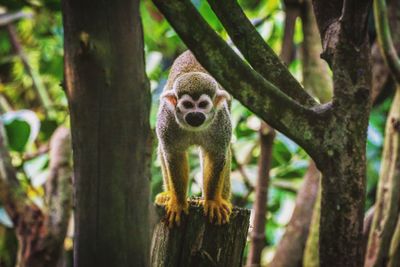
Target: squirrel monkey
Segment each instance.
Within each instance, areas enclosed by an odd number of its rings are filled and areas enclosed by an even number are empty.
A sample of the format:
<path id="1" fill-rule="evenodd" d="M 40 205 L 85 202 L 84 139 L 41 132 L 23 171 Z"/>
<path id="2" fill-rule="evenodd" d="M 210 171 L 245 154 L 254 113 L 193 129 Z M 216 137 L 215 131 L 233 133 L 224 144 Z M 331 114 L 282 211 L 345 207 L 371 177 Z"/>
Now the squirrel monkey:
<path id="1" fill-rule="evenodd" d="M 230 144 L 232 132 L 232 128 L 229 107 L 230 96 L 206 71 L 197 61 L 191 51 L 186 51 L 175 60 L 171 68 L 167 83 L 160 98 L 160 105 L 157 118 L 156 132 L 159 142 L 158 150 L 164 182 L 165 191 L 156 196 L 156 204 L 165 205 L 169 225 L 180 224 L 182 212 L 188 213 L 187 193 L 189 170 L 187 149 L 192 145 L 199 146 L 203 181 L 203 198 L 199 202 L 204 208 L 204 212 L 211 222 L 215 221 L 219 224 L 228 223 L 232 208 L 230 201 L 230 171 L 231 159 Z"/>

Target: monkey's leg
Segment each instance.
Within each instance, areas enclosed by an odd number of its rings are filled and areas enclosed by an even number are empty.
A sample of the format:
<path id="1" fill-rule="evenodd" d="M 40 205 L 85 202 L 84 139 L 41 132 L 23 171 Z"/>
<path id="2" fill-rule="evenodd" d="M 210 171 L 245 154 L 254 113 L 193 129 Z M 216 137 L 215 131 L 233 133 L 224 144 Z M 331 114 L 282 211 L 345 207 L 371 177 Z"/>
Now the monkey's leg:
<path id="1" fill-rule="evenodd" d="M 223 180 L 224 178 L 224 183 L 222 193 L 222 198 L 230 202 L 231 192 L 231 182 L 230 178 L 231 172 L 231 148 L 229 147 L 227 151 L 227 157 L 225 167 L 223 173 L 224 175 Z"/>
<path id="2" fill-rule="evenodd" d="M 166 204 L 169 199 L 171 194 L 170 189 L 170 184 L 169 186 L 170 180 L 169 175 L 167 170 L 166 163 L 162 149 L 161 145 L 159 145 L 158 148 L 158 153 L 161 164 L 161 168 L 164 185 L 164 192 L 158 193 L 155 199 L 155 203 L 159 205 L 166 205 Z"/>
<path id="3" fill-rule="evenodd" d="M 186 152 L 180 152 L 168 153 L 168 152 L 164 154 L 164 158 L 169 179 L 170 196 L 166 203 L 167 219 L 171 228 L 175 222 L 178 226 L 180 224 L 181 216 L 182 211 L 188 214 L 188 203 L 186 198 L 187 192 L 189 171 L 188 156 Z"/>
<path id="4" fill-rule="evenodd" d="M 202 202 L 204 209 L 205 215 L 209 217 L 211 223 L 215 218 L 218 224 L 223 224 L 229 222 L 229 217 L 231 213 L 232 206 L 229 200 L 230 190 L 230 180 L 229 182 L 230 164 L 229 153 L 223 154 L 216 154 L 205 152 L 203 152 L 204 159 L 203 174 L 203 183 L 204 199 Z"/>

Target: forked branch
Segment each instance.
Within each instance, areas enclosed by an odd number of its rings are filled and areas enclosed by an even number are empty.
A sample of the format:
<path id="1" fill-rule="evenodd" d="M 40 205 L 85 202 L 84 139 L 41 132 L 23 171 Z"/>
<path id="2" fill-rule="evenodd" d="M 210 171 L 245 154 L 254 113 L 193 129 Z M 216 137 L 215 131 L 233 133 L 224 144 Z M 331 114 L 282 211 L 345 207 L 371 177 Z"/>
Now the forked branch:
<path id="1" fill-rule="evenodd" d="M 293 77 L 284 64 L 274 52 L 266 43 L 246 16 L 236 0 L 228 0 L 224 1 L 212 0 L 208 0 L 210 5 L 220 20 L 235 44 L 251 66 L 267 80 L 275 85 L 286 94 L 290 97 L 306 107 L 310 107 L 318 104 L 302 87 L 298 81 Z"/>
<path id="2" fill-rule="evenodd" d="M 273 127 L 286 135 L 295 141 L 309 152 L 314 148 L 318 140 L 314 133 L 314 128 L 315 122 L 318 118 L 317 114 L 301 105 L 285 94 L 270 82 L 264 79 L 261 75 L 246 64 L 208 24 L 201 16 L 189 0 L 152 0 L 161 11 L 185 43 L 195 55 L 198 60 L 221 84 L 228 91 L 243 104 Z"/>

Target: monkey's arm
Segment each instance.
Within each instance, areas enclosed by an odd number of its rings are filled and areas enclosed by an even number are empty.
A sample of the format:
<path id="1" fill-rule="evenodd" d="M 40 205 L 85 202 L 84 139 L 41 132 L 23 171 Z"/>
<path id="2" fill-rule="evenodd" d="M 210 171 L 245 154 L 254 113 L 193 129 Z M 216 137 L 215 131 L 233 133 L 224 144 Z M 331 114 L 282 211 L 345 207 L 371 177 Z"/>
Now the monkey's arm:
<path id="1" fill-rule="evenodd" d="M 172 153 L 166 152 L 161 149 L 161 161 L 165 185 L 167 191 L 159 194 L 156 198 L 156 204 L 166 205 L 167 217 L 170 227 L 175 223 L 178 225 L 180 224 L 181 216 L 182 211 L 186 213 L 188 212 L 188 204 L 186 199 L 189 173 L 188 160 L 187 152 L 174 152 Z"/>
<path id="2" fill-rule="evenodd" d="M 228 222 L 232 207 L 229 199 L 230 197 L 230 150 L 228 149 L 220 153 L 203 152 L 203 161 L 204 167 L 203 171 L 204 179 L 203 185 L 204 189 L 204 200 L 201 202 L 204 206 L 205 215 L 208 216 L 211 222 L 216 219 L 218 224 L 223 224 Z"/>

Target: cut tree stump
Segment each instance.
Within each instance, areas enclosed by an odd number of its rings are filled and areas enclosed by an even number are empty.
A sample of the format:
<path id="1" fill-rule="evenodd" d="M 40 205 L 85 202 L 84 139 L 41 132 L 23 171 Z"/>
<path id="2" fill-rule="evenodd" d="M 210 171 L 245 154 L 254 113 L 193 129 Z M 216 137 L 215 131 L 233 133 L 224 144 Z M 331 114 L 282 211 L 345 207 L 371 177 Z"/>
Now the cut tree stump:
<path id="1" fill-rule="evenodd" d="M 203 208 L 191 203 L 189 209 L 189 215 L 184 215 L 180 226 L 176 226 L 169 228 L 165 219 L 165 212 L 164 207 L 159 206 L 155 207 L 160 218 L 154 229 L 151 250 L 151 267 L 211 267 L 215 266 L 220 267 L 238 267 L 242 266 L 242 258 L 247 236 L 249 225 L 250 210 L 234 207 L 228 224 L 222 225 L 216 225 L 208 222 L 208 218 L 203 215 Z"/>

